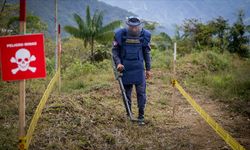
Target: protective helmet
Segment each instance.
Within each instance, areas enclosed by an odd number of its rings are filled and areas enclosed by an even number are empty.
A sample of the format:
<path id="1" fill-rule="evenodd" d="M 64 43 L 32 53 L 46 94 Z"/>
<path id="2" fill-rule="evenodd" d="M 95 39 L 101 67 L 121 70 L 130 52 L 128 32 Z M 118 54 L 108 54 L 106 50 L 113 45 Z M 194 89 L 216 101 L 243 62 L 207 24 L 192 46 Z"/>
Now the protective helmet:
<path id="1" fill-rule="evenodd" d="M 141 22 L 139 18 L 134 16 L 129 16 L 131 17 L 127 17 L 127 19 L 126 24 L 130 26 L 137 26 L 141 25 Z"/>

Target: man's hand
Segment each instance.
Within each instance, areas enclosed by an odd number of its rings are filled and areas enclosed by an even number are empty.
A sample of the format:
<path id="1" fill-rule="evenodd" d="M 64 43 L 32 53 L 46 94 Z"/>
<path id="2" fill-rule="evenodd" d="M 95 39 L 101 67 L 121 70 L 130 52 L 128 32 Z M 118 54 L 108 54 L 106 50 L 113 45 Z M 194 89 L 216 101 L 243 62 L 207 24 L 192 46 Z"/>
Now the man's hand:
<path id="1" fill-rule="evenodd" d="M 152 76 L 152 72 L 148 70 L 147 72 L 146 70 L 146 79 L 150 79 Z"/>
<path id="2" fill-rule="evenodd" d="M 117 70 L 120 72 L 122 72 L 124 68 L 125 67 L 121 64 L 118 64 L 117 66 Z"/>

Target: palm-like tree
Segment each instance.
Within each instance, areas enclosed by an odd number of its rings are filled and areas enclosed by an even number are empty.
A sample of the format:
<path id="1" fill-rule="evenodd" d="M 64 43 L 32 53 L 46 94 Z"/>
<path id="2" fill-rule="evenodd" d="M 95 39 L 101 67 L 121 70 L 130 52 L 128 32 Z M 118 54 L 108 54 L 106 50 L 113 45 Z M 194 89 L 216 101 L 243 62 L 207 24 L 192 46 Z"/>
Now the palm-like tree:
<path id="1" fill-rule="evenodd" d="M 113 30 L 121 25 L 122 22 L 120 21 L 114 21 L 104 26 L 103 25 L 103 13 L 98 11 L 95 11 L 93 16 L 90 15 L 90 10 L 89 6 L 87 6 L 86 11 L 86 17 L 84 21 L 79 15 L 75 13 L 74 15 L 74 19 L 76 22 L 78 26 L 77 27 L 71 26 L 66 26 L 64 27 L 65 31 L 75 37 L 83 40 L 84 41 L 84 45 L 86 48 L 89 44 L 91 47 L 91 61 L 93 61 L 94 51 L 94 42 L 96 41 L 99 43 L 106 43 L 112 39 L 114 35 L 113 34 Z"/>

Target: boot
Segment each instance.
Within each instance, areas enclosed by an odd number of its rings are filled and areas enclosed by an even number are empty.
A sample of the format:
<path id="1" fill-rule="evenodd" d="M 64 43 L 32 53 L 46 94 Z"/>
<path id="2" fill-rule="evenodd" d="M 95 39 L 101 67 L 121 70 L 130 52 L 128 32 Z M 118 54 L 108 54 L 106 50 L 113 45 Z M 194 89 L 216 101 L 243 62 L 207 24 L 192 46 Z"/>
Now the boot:
<path id="1" fill-rule="evenodd" d="M 145 125 L 144 118 L 144 109 L 139 109 L 138 121 L 139 125 Z"/>

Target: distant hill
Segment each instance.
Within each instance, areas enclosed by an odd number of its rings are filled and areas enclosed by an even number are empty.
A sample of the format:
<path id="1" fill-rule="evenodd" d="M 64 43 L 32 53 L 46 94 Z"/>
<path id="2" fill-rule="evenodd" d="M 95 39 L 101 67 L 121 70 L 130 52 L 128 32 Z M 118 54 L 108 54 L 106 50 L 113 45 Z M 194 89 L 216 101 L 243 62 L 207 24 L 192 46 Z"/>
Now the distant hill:
<path id="1" fill-rule="evenodd" d="M 81 15 L 83 17 L 85 17 L 85 9 L 88 4 L 90 7 L 91 13 L 92 15 L 95 10 L 103 11 L 104 13 L 104 24 L 111 21 L 116 20 L 124 20 L 127 16 L 134 15 L 134 14 L 123 9 L 95 0 L 58 0 L 58 20 L 62 27 L 66 25 L 75 25 L 75 23 L 73 19 L 73 13 L 77 13 Z M 40 17 L 42 20 L 48 24 L 48 30 L 49 36 L 54 36 L 54 9 L 55 5 L 54 0 L 27 0 L 27 8 L 28 12 Z M 7 2 L 15 3 L 19 3 L 19 0 L 8 0 Z M 64 36 L 68 35 L 64 32 L 62 32 L 63 36 Z"/>
<path id="2" fill-rule="evenodd" d="M 104 24 L 111 21 L 116 20 L 124 20 L 126 16 L 136 15 L 146 20 L 159 22 L 160 26 L 156 29 L 156 33 L 163 31 L 169 33 L 167 34 L 173 35 L 175 31 L 175 24 L 179 25 L 182 24 L 184 19 L 189 18 L 195 18 L 199 19 L 204 22 L 205 22 L 219 16 L 221 16 L 229 20 L 230 24 L 231 23 L 235 22 L 237 15 L 238 10 L 243 9 L 246 15 L 245 22 L 246 24 L 250 24 L 250 0 L 154 0 L 88 0 L 58 0 L 58 16 L 59 22 L 62 26 L 69 25 L 75 25 L 73 18 L 73 13 L 77 13 L 84 17 L 85 17 L 85 9 L 87 5 L 89 5 L 92 13 L 96 10 L 104 11 Z M 38 16 L 45 22 L 48 24 L 48 32 L 50 36 L 54 36 L 54 0 L 27 0 L 27 6 L 28 12 Z M 18 3 L 20 0 L 7 0 L 7 2 Z M 64 31 L 63 36 L 67 35 Z"/>
<path id="3" fill-rule="evenodd" d="M 171 35 L 174 33 L 174 25 L 177 24 L 179 25 L 182 24 L 185 18 L 195 18 L 199 19 L 204 22 L 205 22 L 219 16 L 223 16 L 224 18 L 229 20 L 230 23 L 235 22 L 237 16 L 237 12 L 242 8 L 245 12 L 246 17 L 245 22 L 250 25 L 250 0 L 99 0 L 108 4 L 122 8 L 132 12 L 147 20 L 155 21 L 160 23 L 164 27 L 166 32 Z"/>

